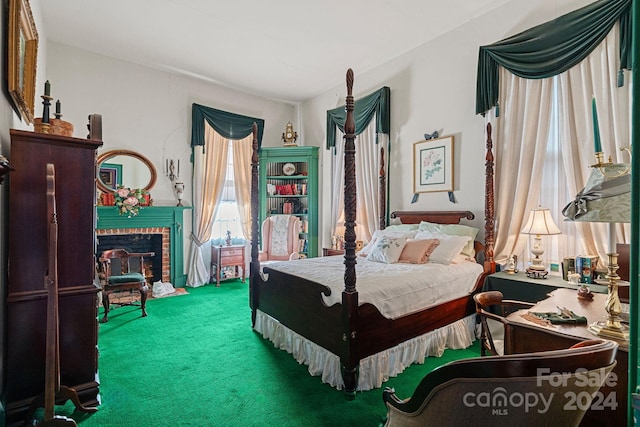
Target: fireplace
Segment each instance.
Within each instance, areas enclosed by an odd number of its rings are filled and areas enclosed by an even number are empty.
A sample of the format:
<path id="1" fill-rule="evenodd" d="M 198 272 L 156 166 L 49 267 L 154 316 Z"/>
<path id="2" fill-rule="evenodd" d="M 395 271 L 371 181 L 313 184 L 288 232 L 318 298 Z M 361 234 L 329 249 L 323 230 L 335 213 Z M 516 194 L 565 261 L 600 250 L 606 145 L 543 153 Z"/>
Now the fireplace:
<path id="1" fill-rule="evenodd" d="M 153 252 L 155 255 L 151 257 L 145 257 L 145 264 L 144 269 L 148 282 L 152 284 L 157 281 L 170 282 L 170 270 L 169 253 L 165 254 L 164 247 L 169 248 L 169 228 L 146 228 L 144 229 L 114 230 L 99 230 L 97 233 L 97 247 L 96 258 L 100 257 L 103 251 L 113 249 L 123 249 L 130 253 L 140 253 Z M 124 233 L 121 231 L 129 231 Z"/>
<path id="2" fill-rule="evenodd" d="M 184 272 L 184 224 L 183 216 L 185 210 L 192 209 L 187 206 L 150 206 L 141 208 L 138 215 L 131 217 L 119 215 L 117 208 L 110 206 L 97 206 L 97 213 L 98 219 L 96 229 L 96 238 L 97 242 L 96 255 L 99 256 L 103 250 L 108 249 L 105 245 L 114 245 L 110 248 L 120 247 L 133 252 L 155 252 L 152 262 L 153 274 L 153 282 L 160 280 L 166 283 L 170 283 L 175 287 L 183 287 L 186 283 L 186 276 Z M 149 246 L 137 246 L 143 244 Z"/>

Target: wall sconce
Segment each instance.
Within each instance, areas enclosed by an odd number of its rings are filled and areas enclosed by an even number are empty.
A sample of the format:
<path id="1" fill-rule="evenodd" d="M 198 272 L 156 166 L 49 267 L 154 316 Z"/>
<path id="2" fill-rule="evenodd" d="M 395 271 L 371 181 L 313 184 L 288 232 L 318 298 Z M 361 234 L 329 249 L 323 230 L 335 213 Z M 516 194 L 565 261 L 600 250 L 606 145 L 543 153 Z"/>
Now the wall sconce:
<path id="1" fill-rule="evenodd" d="M 175 163 L 173 159 L 167 159 L 166 162 L 165 172 L 166 176 L 171 180 L 169 181 L 173 181 L 179 177 L 180 168 L 179 163 L 179 159 Z"/>
<path id="2" fill-rule="evenodd" d="M 182 204 L 182 200 L 185 187 L 184 183 L 180 182 L 175 182 L 174 187 L 178 201 L 177 207 L 178 206 L 183 206 Z"/>

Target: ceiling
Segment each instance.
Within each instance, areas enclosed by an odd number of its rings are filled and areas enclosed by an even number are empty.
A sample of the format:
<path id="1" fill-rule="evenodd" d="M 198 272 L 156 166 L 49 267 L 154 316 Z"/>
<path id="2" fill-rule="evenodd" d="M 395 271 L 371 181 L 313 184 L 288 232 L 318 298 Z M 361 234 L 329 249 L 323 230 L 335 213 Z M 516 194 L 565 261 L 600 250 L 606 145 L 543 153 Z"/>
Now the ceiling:
<path id="1" fill-rule="evenodd" d="M 285 0 L 256 1 L 252 0 L 215 1 L 207 0 L 40 0 L 40 7 L 49 40 L 176 74 L 195 78 L 266 98 L 295 103 L 309 99 L 343 83 L 346 69 L 351 68 L 359 74 L 370 70 L 509 1 L 507 0 L 325 0 L 321 1 Z"/>

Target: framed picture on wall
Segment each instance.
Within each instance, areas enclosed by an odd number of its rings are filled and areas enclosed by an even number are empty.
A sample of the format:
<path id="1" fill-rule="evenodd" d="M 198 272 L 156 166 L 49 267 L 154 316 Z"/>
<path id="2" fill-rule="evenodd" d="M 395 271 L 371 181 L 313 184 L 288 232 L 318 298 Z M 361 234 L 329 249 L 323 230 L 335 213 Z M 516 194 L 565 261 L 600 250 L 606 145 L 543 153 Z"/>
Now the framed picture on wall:
<path id="1" fill-rule="evenodd" d="M 453 170 L 454 166 L 453 161 L 453 136 L 448 136 L 437 139 L 425 140 L 414 143 L 413 151 L 414 171 L 414 193 L 453 191 L 454 187 L 453 178 Z"/>
<path id="2" fill-rule="evenodd" d="M 34 117 L 34 109 L 38 40 L 38 35 L 28 0 L 9 0 L 9 17 L 7 70 L 8 90 L 15 106 L 21 117 L 28 124 L 32 124 Z"/>
<path id="3" fill-rule="evenodd" d="M 107 163 L 103 162 L 100 166 L 99 171 L 99 177 L 102 182 L 107 188 L 115 190 L 119 185 L 122 185 L 122 165 L 120 164 Z"/>

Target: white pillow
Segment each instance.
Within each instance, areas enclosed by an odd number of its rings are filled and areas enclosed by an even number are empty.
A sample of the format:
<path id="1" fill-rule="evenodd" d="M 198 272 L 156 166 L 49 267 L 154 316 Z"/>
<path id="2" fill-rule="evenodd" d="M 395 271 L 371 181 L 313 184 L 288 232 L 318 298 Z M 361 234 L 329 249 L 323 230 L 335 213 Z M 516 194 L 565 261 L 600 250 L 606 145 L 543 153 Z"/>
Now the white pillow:
<path id="1" fill-rule="evenodd" d="M 376 241 L 373 247 L 367 256 L 367 260 L 375 262 L 380 262 L 390 264 L 398 262 L 398 260 L 406 243 L 407 238 L 403 237 L 397 237 L 383 236 L 376 239 Z"/>
<path id="2" fill-rule="evenodd" d="M 376 243 L 377 239 L 384 236 L 395 237 L 404 237 L 408 239 L 413 239 L 418 232 L 418 229 L 408 230 L 400 230 L 388 227 L 383 230 L 375 230 L 370 241 L 360 250 L 359 255 L 365 257 L 366 257 L 373 248 Z"/>
<path id="3" fill-rule="evenodd" d="M 460 224 L 441 224 L 422 221 L 419 226 L 420 232 L 425 231 L 442 234 L 451 235 L 468 236 L 472 239 L 464 246 L 462 253 L 470 257 L 475 257 L 474 240 L 479 232 L 478 228 L 468 226 Z"/>
<path id="4" fill-rule="evenodd" d="M 466 244 L 471 240 L 471 236 L 464 236 L 450 235 L 428 232 L 430 231 L 421 231 L 414 237 L 417 239 L 437 239 L 441 242 L 434 250 L 429 258 L 429 262 L 449 265 L 456 256 L 462 253 L 462 251 Z"/>

